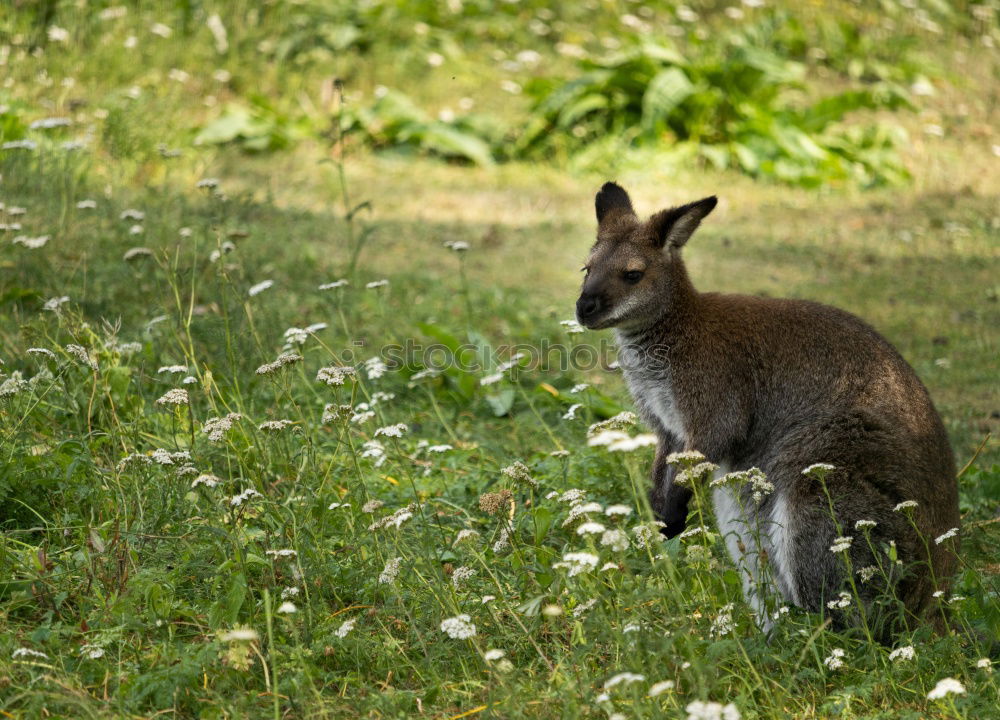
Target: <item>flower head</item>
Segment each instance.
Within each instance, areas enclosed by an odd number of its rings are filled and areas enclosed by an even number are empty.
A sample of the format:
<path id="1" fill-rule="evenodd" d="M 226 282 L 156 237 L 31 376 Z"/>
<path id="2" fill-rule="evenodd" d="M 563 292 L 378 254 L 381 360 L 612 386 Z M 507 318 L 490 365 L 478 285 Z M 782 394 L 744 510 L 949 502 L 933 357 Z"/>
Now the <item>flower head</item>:
<path id="1" fill-rule="evenodd" d="M 165 405 L 180 406 L 189 404 L 189 399 L 187 390 L 180 388 L 176 388 L 170 390 L 154 402 L 159 405 Z"/>
<path id="2" fill-rule="evenodd" d="M 889 660 L 896 662 L 903 660 L 913 660 L 915 656 L 915 651 L 913 645 L 899 647 L 889 653 Z"/>
<path id="3" fill-rule="evenodd" d="M 939 545 L 945 541 L 951 538 L 956 537 L 958 533 L 958 527 L 954 527 L 934 539 L 935 544 Z"/>
<path id="4" fill-rule="evenodd" d="M 387 562 L 382 572 L 379 576 L 378 581 L 381 584 L 390 584 L 394 583 L 398 575 L 400 569 L 401 557 L 394 557 Z"/>
<path id="5" fill-rule="evenodd" d="M 552 564 L 554 568 L 566 568 L 570 577 L 592 570 L 597 567 L 599 560 L 599 556 L 586 552 L 571 552 L 563 555 L 563 561 Z"/>
<path id="6" fill-rule="evenodd" d="M 955 679 L 949 677 L 938 681 L 935 687 L 927 694 L 927 698 L 931 700 L 941 699 L 950 694 L 965 694 L 966 691 L 962 683 Z"/>
<path id="7" fill-rule="evenodd" d="M 694 701 L 688 704 L 685 708 L 687 714 L 687 720 L 740 720 L 741 716 L 739 711 L 735 705 L 731 703 L 724 705 L 717 702 Z"/>
<path id="8" fill-rule="evenodd" d="M 835 648 L 831 652 L 829 656 L 824 659 L 824 664 L 831 670 L 837 670 L 842 669 L 845 665 L 843 658 L 846 654 L 844 650 L 839 648 Z"/>
<path id="9" fill-rule="evenodd" d="M 830 552 L 835 553 L 846 552 L 851 546 L 853 538 L 852 536 L 840 536 L 835 539 L 833 544 L 829 548 Z"/>
<path id="10" fill-rule="evenodd" d="M 523 463 L 516 460 L 513 464 L 503 468 L 501 472 L 505 477 L 517 484 L 532 488 L 537 488 L 538 484 L 531 476 L 529 468 Z"/>
<path id="11" fill-rule="evenodd" d="M 461 614 L 454 617 L 447 618 L 441 622 L 439 629 L 453 639 L 464 639 L 472 637 L 476 635 L 476 626 L 472 623 L 469 615 L 465 614 Z"/>

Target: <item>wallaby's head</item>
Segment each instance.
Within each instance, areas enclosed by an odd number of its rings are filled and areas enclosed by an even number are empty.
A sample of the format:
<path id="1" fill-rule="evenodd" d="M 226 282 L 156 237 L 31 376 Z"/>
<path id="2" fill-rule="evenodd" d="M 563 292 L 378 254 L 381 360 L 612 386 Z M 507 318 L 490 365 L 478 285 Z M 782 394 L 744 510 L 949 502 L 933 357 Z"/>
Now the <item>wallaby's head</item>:
<path id="1" fill-rule="evenodd" d="M 645 221 L 640 221 L 625 190 L 615 183 L 606 183 L 596 195 L 595 203 L 598 226 L 597 239 L 584 266 L 585 276 L 580 297 L 576 305 L 577 320 L 583 325 L 591 329 L 642 324 L 659 318 L 670 305 L 672 296 L 679 282 L 686 282 L 679 251 L 702 221 L 716 206 L 718 200 L 713 196 L 685 205 L 657 212 Z"/>

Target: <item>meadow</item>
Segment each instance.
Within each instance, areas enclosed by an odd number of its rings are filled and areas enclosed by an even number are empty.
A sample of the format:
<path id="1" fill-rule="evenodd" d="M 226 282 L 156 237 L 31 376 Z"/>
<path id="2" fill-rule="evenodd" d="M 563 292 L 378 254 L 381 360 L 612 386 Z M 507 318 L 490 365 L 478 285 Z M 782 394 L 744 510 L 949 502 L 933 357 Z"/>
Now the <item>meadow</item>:
<path id="1" fill-rule="evenodd" d="M 8 718 L 690 718 L 987 718 L 999 716 L 1000 608 L 1000 373 L 1000 8 L 995 1 L 642 2 L 501 0 L 317 2 L 0 3 L 0 716 Z M 816 299 L 856 313 L 885 335 L 917 370 L 942 414 L 957 457 L 962 518 L 959 572 L 938 602 L 949 632 L 916 625 L 885 646 L 769 597 L 774 630 L 760 632 L 701 491 L 683 537 L 663 541 L 645 499 L 652 453 L 615 365 L 611 334 L 583 331 L 572 322 L 581 262 L 594 239 L 593 194 L 609 178 L 627 186 L 642 214 L 716 193 L 721 204 L 684 251 L 698 289 Z M 590 442 L 607 426 L 632 438 L 612 446 Z"/>

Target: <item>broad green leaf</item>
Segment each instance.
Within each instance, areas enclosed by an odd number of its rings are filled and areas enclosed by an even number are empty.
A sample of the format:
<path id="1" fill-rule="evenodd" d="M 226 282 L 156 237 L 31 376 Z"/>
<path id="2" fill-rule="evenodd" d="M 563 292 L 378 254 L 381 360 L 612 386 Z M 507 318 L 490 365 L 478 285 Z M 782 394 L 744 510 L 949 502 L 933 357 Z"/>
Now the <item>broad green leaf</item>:
<path id="1" fill-rule="evenodd" d="M 501 417 L 507 414 L 510 410 L 513 404 L 515 397 L 515 393 L 513 388 L 504 388 L 497 393 L 485 396 L 485 399 L 496 417 Z"/>
<path id="2" fill-rule="evenodd" d="M 461 157 L 481 166 L 488 167 L 495 165 L 489 145 L 479 138 L 471 134 L 463 132 L 443 123 L 433 123 L 424 129 L 420 143 L 423 148 L 445 156 Z"/>
<path id="3" fill-rule="evenodd" d="M 645 132 L 650 133 L 654 132 L 656 128 L 675 108 L 692 94 L 695 88 L 684 71 L 679 68 L 673 67 L 662 71 L 655 76 L 646 89 L 642 99 L 642 127 Z"/>

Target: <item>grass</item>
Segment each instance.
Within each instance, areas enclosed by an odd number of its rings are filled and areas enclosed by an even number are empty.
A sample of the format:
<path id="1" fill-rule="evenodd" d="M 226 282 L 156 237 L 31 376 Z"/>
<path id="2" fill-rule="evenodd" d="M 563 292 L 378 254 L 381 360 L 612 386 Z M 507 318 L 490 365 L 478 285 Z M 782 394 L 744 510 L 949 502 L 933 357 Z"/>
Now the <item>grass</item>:
<path id="1" fill-rule="evenodd" d="M 489 170 L 449 164 L 399 151 L 375 153 L 312 133 L 278 154 L 248 155 L 233 147 L 192 147 L 190 137 L 227 102 L 258 88 L 282 108 L 322 104 L 315 98 L 322 63 L 280 66 L 252 52 L 260 37 L 283 32 L 277 17 L 255 29 L 230 23 L 229 84 L 207 78 L 219 63 L 206 32 L 162 39 L 147 32 L 154 20 L 181 28 L 180 10 L 130 10 L 115 26 L 62 8 L 54 21 L 78 39 L 33 56 L 14 42 L 2 99 L 29 119 L 72 114 L 75 127 L 38 132 L 40 149 L 0 151 L 0 222 L 21 224 L 0 247 L 0 448 L 0 715 L 7 717 L 613 717 L 685 717 L 694 701 L 732 703 L 743 718 L 989 717 L 1000 698 L 995 674 L 979 660 L 997 656 L 1000 476 L 997 425 L 999 162 L 988 150 L 996 142 L 996 57 L 956 33 L 921 41 L 919 56 L 940 70 L 937 95 L 916 116 L 899 118 L 915 138 L 903 157 L 914 178 L 909 187 L 821 192 L 757 183 L 733 173 L 661 165 L 651 152 L 626 152 L 613 170 L 644 212 L 716 192 L 723 202 L 686 250 L 692 274 L 700 289 L 812 298 L 858 313 L 888 337 L 922 376 L 942 413 L 961 467 L 962 569 L 945 598 L 954 631 L 940 636 L 916 627 L 886 648 L 792 608 L 767 637 L 757 630 L 705 501 L 691 519 L 710 531 L 682 540 L 641 542 L 650 518 L 644 497 L 651 452 L 611 453 L 586 445 L 587 427 L 632 405 L 616 372 L 525 363 L 488 385 L 505 345 L 598 346 L 607 336 L 566 334 L 579 281 L 577 268 L 593 237 L 592 196 L 608 169 L 508 163 Z M 525 109 L 483 89 L 503 77 L 490 55 L 519 25 L 505 21 L 456 61 L 456 87 L 439 73 L 421 70 L 411 93 L 430 107 L 478 89 L 498 114 L 517 118 Z M 453 36 L 435 29 L 427 43 L 336 55 L 337 70 L 364 88 L 399 72 L 391 60 L 447 47 Z M 415 345 L 471 346 L 484 366 L 422 378 Z M 628 537 L 578 534 L 567 492 L 575 488 L 601 507 L 587 516 Z M 316 289 L 345 275 L 350 259 L 349 234 L 372 230 L 346 288 Z M 392 344 L 414 352 L 382 374 L 367 361 Z M 320 367 L 357 366 L 357 377 L 338 386 L 316 381 Z M 578 574 L 558 565 L 572 552 L 594 553 L 598 565 Z M 966 693 L 929 700 L 928 693 L 946 676 L 960 680 Z M 441 623 L 465 613 L 476 634 L 453 639 Z M 342 201 L 341 168 L 353 201 L 372 204 L 347 222 Z M 217 441 L 208 437 L 207 420 L 240 413 Z M 516 460 L 525 463 L 537 488 L 503 474 Z M 273 373 L 257 371 L 286 351 L 303 356 Z M 20 234 L 50 237 L 38 250 L 9 242 Z M 136 63 L 121 44 L 132 32 L 141 37 Z M 63 152 L 60 141 L 89 134 L 83 150 Z M 178 387 L 187 391 L 187 404 L 159 402 Z M 165 79 L 173 66 L 192 74 L 185 83 Z M 566 33 L 585 33 L 587 20 L 573 17 Z M 464 254 L 442 247 L 448 240 L 470 243 Z M 923 124 L 940 124 L 945 137 L 923 134 Z M 195 187 L 205 176 L 220 178 L 219 188 Z M 28 32 L 21 15 L 6 30 Z M 547 40 L 523 40 L 551 55 Z M 910 661 L 889 652 L 912 645 Z M 165 158 L 158 143 L 184 152 Z M 630 515 L 603 514 L 618 504 Z"/>

